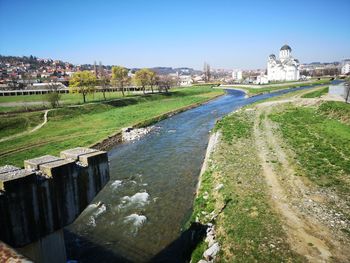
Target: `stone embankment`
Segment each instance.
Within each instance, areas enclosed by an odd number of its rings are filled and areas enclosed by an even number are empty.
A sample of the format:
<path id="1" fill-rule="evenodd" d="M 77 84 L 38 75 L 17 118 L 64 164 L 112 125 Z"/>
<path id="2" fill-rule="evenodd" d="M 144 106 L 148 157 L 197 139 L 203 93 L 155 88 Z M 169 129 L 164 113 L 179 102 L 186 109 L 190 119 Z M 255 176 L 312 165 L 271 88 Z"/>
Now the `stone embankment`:
<path id="1" fill-rule="evenodd" d="M 207 231 L 205 240 L 207 247 L 202 256 L 204 257 L 197 263 L 211 263 L 215 262 L 216 255 L 220 252 L 220 246 L 216 239 L 215 225 L 211 222 L 215 222 L 215 220 L 219 214 L 214 212 L 207 214 L 207 212 L 203 211 L 199 213 L 206 217 L 210 222 L 206 224 L 207 226 Z M 201 178 L 206 170 L 208 169 L 208 165 L 211 155 L 215 149 L 220 137 L 220 132 L 215 132 L 210 136 L 206 152 L 205 159 L 204 159 L 200 174 L 200 178 L 197 187 L 197 197 L 201 186 Z M 215 187 L 216 192 L 224 186 L 221 184 Z M 203 198 L 209 198 L 207 192 L 205 192 Z M 196 221 L 199 221 L 199 218 L 196 218 Z"/>

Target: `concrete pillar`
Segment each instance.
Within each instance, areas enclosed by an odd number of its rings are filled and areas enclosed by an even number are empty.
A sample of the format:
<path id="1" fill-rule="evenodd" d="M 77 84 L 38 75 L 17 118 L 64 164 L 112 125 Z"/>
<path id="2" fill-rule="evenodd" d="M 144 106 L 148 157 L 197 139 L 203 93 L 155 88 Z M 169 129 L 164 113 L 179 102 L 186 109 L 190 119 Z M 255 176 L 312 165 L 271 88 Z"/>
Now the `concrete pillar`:
<path id="1" fill-rule="evenodd" d="M 23 255 L 35 262 L 50 263 L 66 263 L 67 260 L 65 246 L 63 230 L 59 230 L 38 240 L 38 241 L 17 249 L 18 252 Z"/>
<path id="2" fill-rule="evenodd" d="M 106 152 L 85 148 L 77 148 L 61 152 L 61 157 L 57 157 L 48 155 L 33 159 L 24 161 L 25 170 L 12 166 L 0 167 L 0 240 L 19 250 L 24 255 L 36 262 L 46 262 L 63 263 L 66 259 L 62 229 L 73 222 L 88 205 L 109 180 L 109 174 L 108 157 Z"/>

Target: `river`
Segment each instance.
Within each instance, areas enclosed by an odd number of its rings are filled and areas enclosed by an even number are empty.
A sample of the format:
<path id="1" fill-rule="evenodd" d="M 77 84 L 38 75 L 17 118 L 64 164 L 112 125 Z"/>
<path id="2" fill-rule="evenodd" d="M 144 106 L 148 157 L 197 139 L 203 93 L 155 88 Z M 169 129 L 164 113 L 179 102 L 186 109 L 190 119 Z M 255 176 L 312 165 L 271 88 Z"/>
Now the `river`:
<path id="1" fill-rule="evenodd" d="M 225 95 L 206 104 L 171 117 L 156 124 L 156 128 L 150 133 L 138 141 L 126 143 L 117 146 L 109 152 L 111 180 L 94 201 L 72 225 L 67 228 L 66 235 L 66 242 L 68 258 L 85 262 L 146 262 L 162 250 L 180 235 L 184 223 L 190 216 L 200 169 L 204 158 L 210 131 L 218 119 L 239 108 L 257 101 L 291 92 L 287 90 L 246 98 L 243 92 L 235 90 L 227 90 Z M 299 87 L 291 90 L 294 91 L 311 87 Z"/>

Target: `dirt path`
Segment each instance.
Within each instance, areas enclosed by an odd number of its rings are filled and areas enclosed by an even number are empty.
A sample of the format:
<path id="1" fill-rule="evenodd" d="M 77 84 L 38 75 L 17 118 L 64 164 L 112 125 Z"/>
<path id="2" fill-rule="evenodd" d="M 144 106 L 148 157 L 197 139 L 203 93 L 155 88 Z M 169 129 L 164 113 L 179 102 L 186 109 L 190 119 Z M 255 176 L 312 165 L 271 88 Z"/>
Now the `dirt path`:
<path id="1" fill-rule="evenodd" d="M 31 130 L 19 133 L 9 136 L 5 137 L 0 139 L 0 142 L 2 142 L 19 137 L 25 135 L 32 133 L 38 130 L 44 126 L 47 123 L 48 119 L 47 117 L 48 113 L 51 110 L 45 110 L 44 115 L 44 117 L 43 122 L 36 126 L 32 129 Z"/>
<path id="2" fill-rule="evenodd" d="M 298 253 L 305 256 L 311 262 L 348 262 L 350 253 L 350 249 L 338 240 L 338 236 L 330 229 L 328 225 L 316 219 L 312 212 L 307 214 L 299 209 L 305 200 L 310 200 L 310 194 L 316 191 L 302 181 L 295 173 L 294 167 L 288 157 L 288 152 L 282 148 L 280 139 L 273 129 L 274 124 L 266 117 L 271 111 L 272 107 L 282 103 L 293 102 L 299 104 L 308 105 L 318 103 L 319 99 L 303 100 L 294 98 L 288 100 L 267 102 L 258 105 L 254 128 L 254 135 L 257 149 L 265 178 L 270 190 L 271 198 L 274 207 L 281 216 L 282 222 L 287 233 L 289 242 L 292 248 Z M 319 207 L 323 206 L 323 197 L 318 199 L 314 204 Z M 320 211 L 324 211 L 323 207 Z"/>

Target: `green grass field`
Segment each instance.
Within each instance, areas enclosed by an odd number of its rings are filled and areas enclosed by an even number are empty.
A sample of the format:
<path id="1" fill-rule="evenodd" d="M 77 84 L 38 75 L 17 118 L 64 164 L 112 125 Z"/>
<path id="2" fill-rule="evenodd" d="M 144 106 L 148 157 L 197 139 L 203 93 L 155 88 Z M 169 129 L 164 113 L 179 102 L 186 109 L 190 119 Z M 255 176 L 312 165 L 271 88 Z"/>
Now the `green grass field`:
<path id="1" fill-rule="evenodd" d="M 0 143 L 0 165 L 11 164 L 19 166 L 23 166 L 23 160 L 49 154 L 57 155 L 61 151 L 65 149 L 81 146 L 89 146 L 121 130 L 121 128 L 134 125 L 145 121 L 167 112 L 191 105 L 204 102 L 214 97 L 225 93 L 221 90 L 215 90 L 208 87 L 198 87 L 194 88 L 184 88 L 180 90 L 173 91 L 168 95 L 162 94 L 158 94 L 121 99 L 106 103 L 88 104 L 80 107 L 68 108 L 61 108 L 50 112 L 48 116 L 48 123 L 39 130 L 33 133 L 11 140 L 5 141 Z M 24 113 L 15 115 L 18 116 L 13 119 L 6 116 L 0 116 L 1 120 L 11 119 L 11 127 L 22 127 L 21 124 Z M 2 137 L 6 134 L 13 133 L 13 128 L 8 130 L 5 126 L 1 131 Z"/>
<path id="2" fill-rule="evenodd" d="M 324 88 L 313 91 L 305 94 L 300 97 L 305 98 L 317 98 L 322 96 L 323 95 L 327 94 L 329 90 L 329 87 L 324 87 Z"/>
<path id="3" fill-rule="evenodd" d="M 15 102 L 46 102 L 46 98 L 45 94 L 41 95 L 30 95 L 8 96 L 1 96 L 0 99 L 0 103 Z M 83 103 L 83 97 L 81 94 L 75 93 L 69 93 L 67 94 L 61 94 L 60 102 L 64 104 L 79 104 Z M 95 93 L 87 95 L 87 102 L 91 102 L 104 100 L 102 92 L 95 92 Z M 113 99 L 122 97 L 122 93 L 120 92 L 106 92 L 106 99 Z"/>
<path id="4" fill-rule="evenodd" d="M 44 113 L 42 112 L 32 112 L 30 113 L 25 113 L 12 116 L 0 117 L 1 118 L 0 127 L 0 139 L 5 137 L 26 131 L 36 126 L 40 123 L 43 122 L 43 117 Z"/>
<path id="5" fill-rule="evenodd" d="M 279 124 L 284 138 L 296 153 L 296 157 L 301 166 L 300 174 L 305 175 L 312 181 L 320 186 L 333 188 L 339 192 L 344 194 L 350 191 L 349 179 L 350 173 L 350 121 L 350 105 L 342 102 L 325 102 L 319 107 L 292 107 L 281 113 L 272 114 L 270 118 Z"/>

